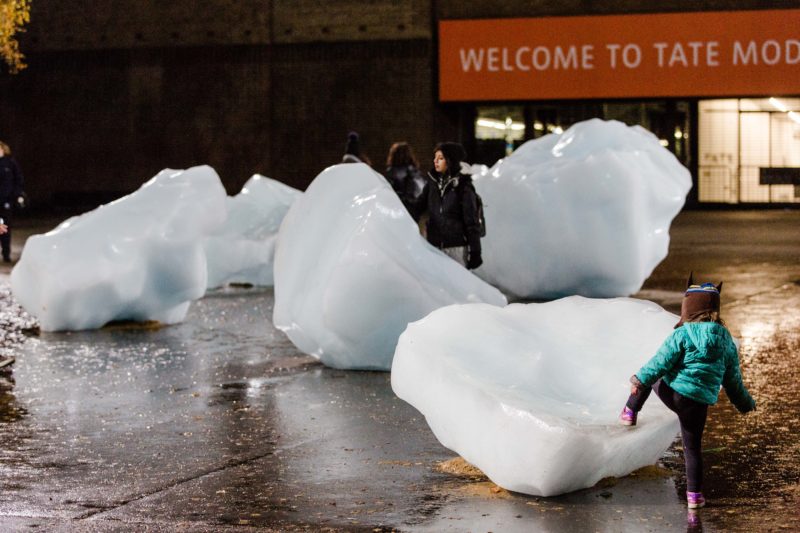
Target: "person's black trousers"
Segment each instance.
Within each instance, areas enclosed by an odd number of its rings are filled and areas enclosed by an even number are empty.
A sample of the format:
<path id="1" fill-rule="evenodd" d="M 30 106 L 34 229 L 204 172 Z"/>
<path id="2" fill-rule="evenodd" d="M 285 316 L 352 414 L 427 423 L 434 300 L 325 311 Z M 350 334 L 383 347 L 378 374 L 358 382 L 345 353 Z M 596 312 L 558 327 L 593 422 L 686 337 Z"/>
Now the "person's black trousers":
<path id="1" fill-rule="evenodd" d="M 696 401 L 686 397 L 675 391 L 660 379 L 652 387 L 652 389 L 640 388 L 636 394 L 631 394 L 626 405 L 630 409 L 638 413 L 653 389 L 667 407 L 678 415 L 681 431 L 686 466 L 687 488 L 688 492 L 702 492 L 703 467 L 701 445 L 702 436 L 707 418 L 708 405 Z"/>

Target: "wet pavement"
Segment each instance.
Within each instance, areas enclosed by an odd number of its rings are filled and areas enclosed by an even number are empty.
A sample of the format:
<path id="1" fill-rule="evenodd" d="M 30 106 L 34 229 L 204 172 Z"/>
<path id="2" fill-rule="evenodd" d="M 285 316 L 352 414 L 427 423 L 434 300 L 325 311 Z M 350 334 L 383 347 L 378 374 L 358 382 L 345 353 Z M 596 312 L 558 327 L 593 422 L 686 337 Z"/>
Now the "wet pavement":
<path id="1" fill-rule="evenodd" d="M 686 212 L 673 223 L 670 253 L 637 294 L 675 310 L 689 269 L 712 281 L 724 280 L 723 315 L 734 335 L 740 338 L 744 379 L 759 404 L 756 413 L 738 415 L 723 396 L 711 410 L 704 445 L 708 507 L 690 515 L 685 508 L 682 454 L 677 441 L 659 463 L 625 478 L 604 480 L 593 488 L 549 499 L 506 492 L 471 470 L 459 467 L 454 454 L 437 443 L 420 414 L 392 394 L 388 373 L 340 371 L 326 368 L 300 353 L 271 323 L 273 290 L 236 288 L 218 291 L 193 304 L 185 323 L 157 329 L 118 324 L 97 331 L 35 334 L 25 318 L 9 319 L 8 266 L 0 266 L 0 323 L 8 334 L 0 338 L 0 349 L 18 357 L 12 381 L 0 379 L 0 530 L 158 531 L 496 531 L 800 531 L 800 257 L 800 211 L 759 212 Z M 14 235 L 19 248 L 26 235 L 47 230 L 58 221 L 23 221 Z"/>

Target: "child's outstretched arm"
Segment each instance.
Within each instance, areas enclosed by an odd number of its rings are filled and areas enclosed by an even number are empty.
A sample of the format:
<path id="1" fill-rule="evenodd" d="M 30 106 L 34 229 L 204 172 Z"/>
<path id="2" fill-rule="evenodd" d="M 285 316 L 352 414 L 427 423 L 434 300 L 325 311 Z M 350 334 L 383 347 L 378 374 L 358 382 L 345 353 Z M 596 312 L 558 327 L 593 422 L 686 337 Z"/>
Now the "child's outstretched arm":
<path id="1" fill-rule="evenodd" d="M 731 349 L 726 354 L 726 366 L 725 373 L 723 377 L 723 386 L 729 399 L 740 412 L 746 413 L 755 409 L 755 402 L 745 387 L 743 383 L 739 365 L 738 353 L 736 349 Z"/>
<path id="2" fill-rule="evenodd" d="M 680 336 L 676 333 L 680 330 L 675 330 L 662 344 L 657 352 L 634 376 L 644 388 L 649 388 L 660 378 L 675 366 L 683 358 L 683 348 L 680 341 Z"/>

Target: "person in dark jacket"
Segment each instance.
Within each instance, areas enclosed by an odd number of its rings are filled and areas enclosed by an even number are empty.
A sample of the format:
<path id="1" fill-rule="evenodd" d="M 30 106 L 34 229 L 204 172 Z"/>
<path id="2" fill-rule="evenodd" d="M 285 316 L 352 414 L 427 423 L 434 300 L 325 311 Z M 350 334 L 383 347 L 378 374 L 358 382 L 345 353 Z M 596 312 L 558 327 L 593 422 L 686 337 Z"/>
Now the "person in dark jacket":
<path id="1" fill-rule="evenodd" d="M 354 131 L 348 132 L 348 138 L 345 147 L 345 153 L 342 159 L 341 163 L 366 163 L 367 165 L 371 165 L 370 159 L 362 152 L 360 144 L 360 138 L 358 133 Z"/>
<path id="2" fill-rule="evenodd" d="M 425 184 L 425 180 L 418 168 L 418 162 L 410 145 L 406 142 L 396 142 L 391 147 L 387 159 L 387 167 L 384 175 L 408 211 L 413 214 L 414 205 L 420 196 Z"/>
<path id="3" fill-rule="evenodd" d="M 724 387 L 729 399 L 740 412 L 746 413 L 755 409 L 755 403 L 742 382 L 737 347 L 720 317 L 720 293 L 722 282 L 717 287 L 710 283 L 695 285 L 690 276 L 682 304 L 681 317 L 673 332 L 664 342 L 657 352 L 631 379 L 631 395 L 619 418 L 622 424 L 630 426 L 636 425 L 638 413 L 653 390 L 666 406 L 678 415 L 683 443 L 687 478 L 687 504 L 689 508 L 699 508 L 705 505 L 702 489 L 703 470 L 701 444 L 709 406 L 717 402 L 720 386 Z"/>
<path id="4" fill-rule="evenodd" d="M 0 237 L 3 262 L 11 262 L 11 241 L 12 211 L 15 206 L 21 206 L 23 202 L 23 176 L 18 164 L 11 156 L 11 151 L 8 145 L 0 140 L 0 217 L 7 229 Z"/>
<path id="5" fill-rule="evenodd" d="M 470 175 L 462 172 L 462 163 L 467 156 L 461 144 L 450 142 L 438 143 L 434 150 L 434 171 L 428 174 L 428 178 L 421 194 L 415 205 L 414 214 L 416 219 L 427 213 L 426 237 L 428 241 L 468 269 L 478 268 L 482 264 L 480 236 L 480 225 L 476 192 Z"/>

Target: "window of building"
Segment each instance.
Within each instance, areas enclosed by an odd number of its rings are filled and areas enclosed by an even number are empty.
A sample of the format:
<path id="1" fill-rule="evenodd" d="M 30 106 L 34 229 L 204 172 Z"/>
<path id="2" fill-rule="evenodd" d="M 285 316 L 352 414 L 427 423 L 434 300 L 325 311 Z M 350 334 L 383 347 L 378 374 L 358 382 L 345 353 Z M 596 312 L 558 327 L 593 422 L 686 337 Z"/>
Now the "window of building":
<path id="1" fill-rule="evenodd" d="M 800 98 L 735 99 L 701 100 L 698 106 L 699 145 L 698 198 L 699 202 L 737 203 L 800 203 Z M 783 169 L 779 180 L 773 177 L 776 169 Z"/>
<path id="2" fill-rule="evenodd" d="M 478 107 L 475 128 L 477 158 L 483 162 L 493 159 L 495 161 L 508 155 L 525 140 L 526 129 L 524 118 L 524 110 L 522 106 L 488 106 Z"/>
<path id="3" fill-rule="evenodd" d="M 537 103 L 514 105 L 489 105 L 477 107 L 475 127 L 476 147 L 475 162 L 492 165 L 499 159 L 507 156 L 523 142 L 551 133 L 560 133 L 575 123 L 593 118 L 621 121 L 629 125 L 640 125 L 653 132 L 665 147 L 672 151 L 681 162 L 688 167 L 690 155 L 688 134 L 690 109 L 688 101 L 665 100 L 652 102 L 578 102 L 561 104 Z"/>

